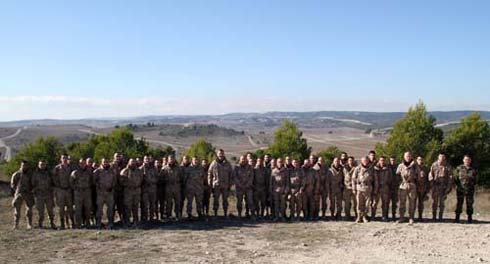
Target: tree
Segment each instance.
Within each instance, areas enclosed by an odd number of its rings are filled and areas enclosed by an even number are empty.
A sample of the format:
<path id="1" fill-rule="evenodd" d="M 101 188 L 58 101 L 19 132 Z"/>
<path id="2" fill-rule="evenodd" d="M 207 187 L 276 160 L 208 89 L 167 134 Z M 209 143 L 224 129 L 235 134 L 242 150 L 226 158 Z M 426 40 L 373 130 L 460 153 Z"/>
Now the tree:
<path id="1" fill-rule="evenodd" d="M 203 138 L 199 138 L 183 153 L 191 157 L 195 156 L 199 158 L 200 159 L 206 159 L 209 161 L 213 160 L 215 157 L 215 149 L 212 144 L 208 142 Z"/>
<path id="2" fill-rule="evenodd" d="M 460 126 L 450 131 L 448 135 L 444 139 L 443 147 L 447 154 L 448 160 L 453 167 L 460 165 L 465 154 L 471 155 L 473 164 L 478 168 L 480 175 L 480 184 L 490 185 L 490 126 L 485 120 L 481 119 L 480 114 L 476 112 L 462 119 Z"/>
<path id="3" fill-rule="evenodd" d="M 65 152 L 65 148 L 56 138 L 52 137 L 48 137 L 46 138 L 42 137 L 29 144 L 22 149 L 14 156 L 10 162 L 4 164 L 3 171 L 6 175 L 10 175 L 19 169 L 20 164 L 22 160 L 27 160 L 31 168 L 37 167 L 38 161 L 43 160 L 47 162 L 49 168 L 53 168 L 55 166 L 59 163 L 60 156 Z"/>
<path id="4" fill-rule="evenodd" d="M 424 157 L 427 163 L 432 162 L 440 151 L 443 137 L 443 131 L 435 127 L 436 120 L 433 116 L 428 114 L 424 103 L 420 101 L 415 107 L 410 107 L 403 119 L 396 121 L 390 136 L 385 144 L 380 143 L 376 145 L 376 150 L 379 154 L 389 156 L 394 156 L 401 160 L 404 152 L 410 151 L 415 155 Z"/>
<path id="5" fill-rule="evenodd" d="M 302 133 L 299 129 L 297 125 L 293 122 L 289 120 L 285 120 L 281 126 L 275 131 L 273 143 L 269 146 L 268 151 L 275 158 L 289 156 L 292 158 L 296 158 L 302 160 L 308 158 L 311 152 L 311 147 L 308 147 L 307 140 L 302 137 Z"/>
<path id="6" fill-rule="evenodd" d="M 335 157 L 340 157 L 340 156 L 342 152 L 338 147 L 334 146 L 330 146 L 325 149 L 317 153 L 318 158 L 319 157 L 323 157 L 325 161 L 325 164 L 330 165 Z"/>

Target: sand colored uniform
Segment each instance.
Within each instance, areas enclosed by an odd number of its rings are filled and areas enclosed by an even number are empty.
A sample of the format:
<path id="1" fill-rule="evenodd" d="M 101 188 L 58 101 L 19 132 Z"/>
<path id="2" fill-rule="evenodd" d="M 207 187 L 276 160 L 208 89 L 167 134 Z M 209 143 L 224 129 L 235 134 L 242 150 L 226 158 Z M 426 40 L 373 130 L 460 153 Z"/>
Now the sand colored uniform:
<path id="1" fill-rule="evenodd" d="M 403 162 L 398 166 L 396 174 L 400 176 L 401 182 L 399 188 L 399 207 L 400 219 L 404 221 L 406 211 L 407 201 L 408 200 L 409 219 L 413 220 L 415 215 L 415 210 L 417 195 L 417 179 L 419 172 L 418 166 L 412 161 L 409 165 Z"/>
<path id="2" fill-rule="evenodd" d="M 183 173 L 182 169 L 179 165 L 175 164 L 173 165 L 166 165 L 163 169 L 163 175 L 165 184 L 166 206 L 166 213 L 167 217 L 171 217 L 172 213 L 172 208 L 175 207 L 174 211 L 177 218 L 181 218 L 181 213 L 180 215 L 182 205 L 181 188 L 183 180 Z"/>
<path id="3" fill-rule="evenodd" d="M 89 218 L 91 211 L 92 202 L 92 198 L 91 189 L 93 181 L 93 176 L 92 171 L 88 168 L 83 169 L 85 170 L 80 169 L 74 170 L 71 175 L 70 184 L 74 192 L 75 216 L 75 224 L 78 228 L 83 224 L 88 225 Z M 81 218 L 85 217 L 85 219 Z"/>
<path id="4" fill-rule="evenodd" d="M 68 165 L 65 166 L 59 163 L 53 170 L 53 181 L 55 188 L 55 193 L 56 203 L 59 208 L 59 211 L 61 227 L 64 228 L 65 226 L 65 213 L 67 211 L 73 225 L 74 222 L 73 201 L 72 190 L 70 185 L 70 181 L 72 169 L 72 167 Z"/>
<path id="5" fill-rule="evenodd" d="M 112 227 L 114 220 L 114 193 L 116 186 L 118 178 L 116 175 L 116 170 L 112 167 L 105 168 L 102 166 L 97 169 L 94 172 L 93 180 L 96 188 L 97 196 L 97 205 L 96 224 L 100 229 L 102 218 L 104 204 L 107 207 L 106 212 L 109 224 L 109 227 Z"/>
<path id="6" fill-rule="evenodd" d="M 195 200 L 196 205 L 196 209 L 198 216 L 203 216 L 203 197 L 204 189 L 203 178 L 206 174 L 201 166 L 195 166 L 191 164 L 189 167 L 184 168 L 184 181 L 185 191 L 187 203 L 187 215 L 190 216 L 192 215 L 192 204 Z"/>
<path id="7" fill-rule="evenodd" d="M 120 175 L 120 179 L 122 186 L 124 190 L 124 206 L 125 210 L 124 217 L 125 217 L 124 222 L 127 226 L 130 222 L 130 216 L 132 216 L 133 224 L 138 224 L 140 220 L 139 215 L 139 211 L 141 199 L 141 189 L 143 181 L 143 174 L 142 170 L 137 167 L 133 168 L 127 167 L 121 171 Z"/>
<path id="8" fill-rule="evenodd" d="M 42 227 L 43 225 L 45 214 L 45 209 L 47 210 L 49 219 L 52 227 L 54 227 L 54 188 L 52 178 L 50 171 L 46 169 L 44 170 L 36 169 L 33 174 L 31 179 L 32 187 L 32 192 L 34 196 L 39 218 L 39 227 Z"/>
<path id="9" fill-rule="evenodd" d="M 354 208 L 354 215 L 357 216 L 357 202 L 355 193 L 353 187 L 352 181 L 353 173 L 356 167 L 350 167 L 349 165 L 345 165 L 344 168 L 344 186 L 345 188 L 343 194 L 343 198 L 345 214 L 347 218 L 351 218 L 351 208 Z"/>
<path id="10" fill-rule="evenodd" d="M 439 220 L 442 220 L 445 206 L 445 201 L 447 197 L 451 190 L 453 182 L 452 175 L 452 170 L 449 165 L 439 164 L 437 161 L 432 164 L 429 175 L 429 182 L 431 182 L 432 190 L 432 200 L 433 198 L 432 208 L 433 220 L 437 215 Z M 439 213 L 437 213 L 439 209 Z"/>
<path id="11" fill-rule="evenodd" d="M 208 181 L 213 191 L 213 209 L 216 216 L 219 206 L 219 199 L 221 196 L 222 202 L 222 207 L 226 217 L 228 210 L 228 195 L 230 187 L 231 181 L 232 168 L 230 163 L 225 159 L 221 161 L 217 159 L 210 164 L 208 171 Z"/>
<path id="12" fill-rule="evenodd" d="M 284 219 L 284 215 L 287 195 L 289 194 L 289 170 L 284 167 L 280 168 L 274 168 L 271 173 L 270 192 L 272 195 L 274 202 L 275 219 Z"/>
<path id="13" fill-rule="evenodd" d="M 160 176 L 157 170 L 154 165 L 149 164 L 145 164 L 139 168 L 143 174 L 142 197 L 142 213 L 141 217 L 143 221 L 152 220 L 156 219 L 157 215 L 157 196 L 158 192 L 157 190 Z"/>
<path id="14" fill-rule="evenodd" d="M 14 209 L 14 215 L 15 227 L 17 228 L 20 221 L 22 205 L 25 203 L 26 209 L 26 213 L 28 224 L 28 228 L 32 228 L 32 217 L 33 213 L 32 210 L 35 203 L 32 191 L 31 179 L 32 175 L 28 172 L 24 172 L 20 170 L 12 174 L 11 181 L 11 187 L 14 192 L 14 197 L 12 201 L 12 206 Z"/>

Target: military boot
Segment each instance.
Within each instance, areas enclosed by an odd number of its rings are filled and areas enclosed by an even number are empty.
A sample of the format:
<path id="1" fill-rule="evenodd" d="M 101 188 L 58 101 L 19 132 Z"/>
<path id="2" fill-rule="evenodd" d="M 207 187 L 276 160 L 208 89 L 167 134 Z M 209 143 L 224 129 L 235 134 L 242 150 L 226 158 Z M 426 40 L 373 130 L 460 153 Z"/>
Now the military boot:
<path id="1" fill-rule="evenodd" d="M 356 221 L 358 223 L 362 223 L 362 214 L 358 214 Z"/>
<path id="2" fill-rule="evenodd" d="M 456 223 L 460 223 L 460 214 L 458 213 L 456 213 L 454 222 Z"/>
<path id="3" fill-rule="evenodd" d="M 438 221 L 441 222 L 443 221 L 443 211 L 440 211 L 438 217 Z"/>
<path id="4" fill-rule="evenodd" d="M 364 223 L 368 223 L 369 221 L 366 215 L 363 215 L 362 220 Z"/>
<path id="5" fill-rule="evenodd" d="M 473 223 L 472 214 L 468 214 L 468 215 L 467 219 L 468 223 Z"/>

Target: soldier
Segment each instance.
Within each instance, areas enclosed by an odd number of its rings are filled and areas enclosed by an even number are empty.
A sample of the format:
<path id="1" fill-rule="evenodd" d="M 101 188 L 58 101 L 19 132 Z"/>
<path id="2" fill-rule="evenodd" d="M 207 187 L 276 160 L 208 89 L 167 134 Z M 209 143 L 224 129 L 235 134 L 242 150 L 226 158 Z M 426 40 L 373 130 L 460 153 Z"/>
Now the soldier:
<path id="1" fill-rule="evenodd" d="M 239 160 L 239 164 L 234 167 L 232 175 L 232 181 L 235 186 L 236 191 L 237 205 L 237 210 L 240 219 L 242 216 L 242 205 L 244 198 L 246 201 L 246 205 L 247 203 L 252 212 L 252 218 L 255 214 L 255 209 L 253 203 L 253 168 L 247 163 L 246 156 L 241 155 Z"/>
<path id="2" fill-rule="evenodd" d="M 370 166 L 374 167 L 377 163 L 376 156 L 376 152 L 374 150 L 370 150 L 368 154 L 368 155 Z"/>
<path id="3" fill-rule="evenodd" d="M 273 169 L 271 174 L 270 191 L 273 197 L 274 203 L 275 218 L 274 221 L 278 221 L 279 220 L 283 221 L 285 216 L 284 214 L 285 208 L 285 200 L 289 193 L 289 175 L 288 171 L 285 167 L 281 158 L 277 159 L 277 167 Z"/>
<path id="4" fill-rule="evenodd" d="M 399 194 L 400 208 L 399 206 L 400 219 L 397 221 L 400 223 L 406 222 L 405 216 L 407 199 L 408 199 L 409 209 L 409 223 L 413 224 L 414 220 L 415 210 L 415 205 L 417 197 L 417 177 L 419 173 L 417 166 L 413 160 L 411 152 L 405 152 L 403 161 L 398 167 L 396 173 L 401 180 L 401 183 L 399 189 Z"/>
<path id="5" fill-rule="evenodd" d="M 168 161 L 167 165 L 163 169 L 163 174 L 165 187 L 166 203 L 166 214 L 167 218 L 171 218 L 172 214 L 172 208 L 175 207 L 174 210 L 177 221 L 182 217 L 181 212 L 182 201 L 181 196 L 181 188 L 183 180 L 183 173 L 181 167 L 177 163 L 175 158 L 173 155 L 169 155 L 167 161 Z"/>
<path id="6" fill-rule="evenodd" d="M 418 214 L 418 218 L 419 222 L 421 222 L 423 218 L 424 203 L 428 198 L 428 194 L 430 190 L 430 186 L 428 178 L 429 170 L 424 164 L 423 158 L 419 155 L 417 158 L 418 173 L 417 184 L 417 200 Z"/>
<path id="7" fill-rule="evenodd" d="M 192 204 L 195 199 L 196 209 L 199 218 L 202 218 L 203 214 L 203 194 L 204 190 L 203 179 L 206 174 L 200 165 L 198 157 L 193 157 L 190 166 L 184 168 L 184 178 L 185 192 L 187 196 L 187 215 L 189 219 L 192 219 Z"/>
<path id="8" fill-rule="evenodd" d="M 266 154 L 265 153 L 264 158 L 265 175 L 268 184 L 267 186 L 266 209 L 266 213 L 268 217 L 271 217 L 273 213 L 272 199 L 271 195 L 268 190 L 269 190 L 270 179 L 273 165 L 272 158 L 270 154 Z"/>
<path id="9" fill-rule="evenodd" d="M 204 158 L 201 162 L 201 168 L 203 171 L 203 179 L 202 177 L 203 185 L 203 213 L 207 218 L 209 215 L 209 208 L 210 204 L 211 188 L 207 178 L 207 174 L 209 167 L 208 161 Z"/>
<path id="10" fill-rule="evenodd" d="M 349 157 L 347 153 L 345 152 L 341 152 L 340 159 L 341 164 L 342 166 L 346 166 L 348 162 Z"/>
<path id="11" fill-rule="evenodd" d="M 319 211 L 320 205 L 320 201 L 321 203 L 322 218 L 326 219 L 327 199 L 328 196 L 331 200 L 330 194 L 331 196 L 331 189 L 330 185 L 331 181 L 328 167 L 325 166 L 323 157 L 319 157 L 317 163 L 311 163 L 315 165 L 312 168 L 316 173 L 319 180 L 319 191 L 320 193 L 319 197 L 316 197 L 315 204 L 316 211 Z M 315 157 L 310 155 L 310 162 L 315 162 Z M 332 215 L 333 218 L 333 212 Z"/>
<path id="12" fill-rule="evenodd" d="M 394 221 L 396 221 L 396 215 L 398 200 L 398 193 L 401 180 L 396 173 L 396 171 L 398 167 L 398 165 L 394 156 L 392 156 L 391 158 L 390 156 L 390 161 L 389 168 L 390 168 L 392 172 L 393 179 L 391 182 L 390 191 L 390 197 L 389 197 L 391 205 L 392 219 Z"/>
<path id="13" fill-rule="evenodd" d="M 83 223 L 86 227 L 89 226 L 89 217 L 91 210 L 92 201 L 91 188 L 93 181 L 92 175 L 92 171 L 88 168 L 85 159 L 80 159 L 78 169 L 77 169 L 71 173 L 70 181 L 70 185 L 74 191 L 75 211 L 76 209 L 75 218 L 75 227 L 80 228 Z"/>
<path id="14" fill-rule="evenodd" d="M 352 220 L 351 213 L 351 209 L 353 204 L 355 218 L 357 218 L 357 204 L 356 195 L 353 188 L 352 181 L 353 173 L 356 167 L 355 165 L 355 161 L 354 157 L 350 156 L 347 160 L 346 164 L 344 166 L 344 186 L 345 188 L 343 193 L 343 197 L 345 213 L 347 220 Z"/>
<path id="15" fill-rule="evenodd" d="M 184 173 L 185 169 L 189 167 L 191 163 L 189 156 L 185 155 L 182 158 L 181 166 L 182 172 L 181 191 L 181 210 L 180 215 L 184 214 L 183 213 L 184 205 L 186 199 L 184 178 Z"/>
<path id="16" fill-rule="evenodd" d="M 367 209 L 371 203 L 371 194 L 373 187 L 375 184 L 375 173 L 373 168 L 371 165 L 368 157 L 363 157 L 361 160 L 361 165 L 357 166 L 353 173 L 352 181 L 353 189 L 356 194 L 357 204 L 357 223 L 362 223 L 360 222 L 368 223 L 367 214 Z"/>
<path id="17" fill-rule="evenodd" d="M 256 211 L 255 214 L 260 217 L 264 217 L 264 212 L 266 211 L 267 201 L 267 195 L 269 188 L 269 181 L 270 177 L 266 176 L 268 175 L 267 169 L 264 165 L 263 158 L 258 158 L 254 170 L 253 189 L 254 207 Z"/>
<path id="18" fill-rule="evenodd" d="M 228 215 L 228 195 L 230 187 L 231 180 L 232 168 L 230 164 L 227 160 L 225 156 L 224 150 L 221 149 L 217 151 L 217 157 L 211 164 L 208 170 L 208 180 L 209 184 L 212 188 L 213 196 L 214 199 L 213 204 L 214 216 L 217 217 L 219 205 L 219 198 L 221 195 L 222 201 L 222 205 L 225 217 L 229 216 Z"/>
<path id="19" fill-rule="evenodd" d="M 344 179 L 343 168 L 340 164 L 340 159 L 337 157 L 335 157 L 329 170 L 327 178 L 330 182 L 330 210 L 332 218 L 336 220 L 341 220 L 342 204 L 342 200 L 344 188 Z"/>
<path id="20" fill-rule="evenodd" d="M 250 217 L 250 205 L 252 205 L 254 209 L 254 212 L 252 212 L 254 215 L 254 219 L 257 215 L 255 211 L 255 203 L 253 193 L 253 187 L 254 169 L 256 164 L 255 160 L 251 155 L 253 154 L 249 153 L 248 152 L 247 157 L 248 165 L 251 167 L 252 171 L 252 199 L 252 204 L 245 203 L 246 209 L 246 216 L 247 218 Z"/>
<path id="21" fill-rule="evenodd" d="M 132 216 L 133 223 L 131 224 L 136 227 L 139 223 L 139 208 L 141 200 L 141 188 L 143 180 L 143 172 L 139 168 L 135 159 L 130 159 L 128 163 L 127 167 L 120 172 L 120 178 L 124 191 L 124 198 L 125 216 L 123 224 L 126 226 L 130 225 L 130 216 Z"/>
<path id="22" fill-rule="evenodd" d="M 122 185 L 120 178 L 121 178 L 120 173 L 124 168 L 123 154 L 116 152 L 113 157 L 113 161 L 111 165 L 111 166 L 115 171 L 117 179 L 116 185 L 113 194 L 115 195 L 114 198 L 114 204 L 115 210 L 113 210 L 114 214 L 117 211 L 120 220 L 123 221 L 124 219 L 124 215 L 125 211 L 124 206 L 124 188 Z"/>
<path id="23" fill-rule="evenodd" d="M 391 192 L 392 182 L 394 179 L 391 169 L 386 162 L 386 157 L 382 155 L 379 159 L 378 164 L 374 167 L 375 171 L 375 178 L 378 182 L 377 187 L 378 185 L 378 190 L 379 196 L 381 200 L 382 214 L 382 221 L 388 221 L 388 214 Z M 375 206 L 371 209 L 375 212 L 372 212 L 373 218 L 376 214 L 378 201 L 375 201 Z"/>
<path id="24" fill-rule="evenodd" d="M 18 229 L 21 214 L 22 204 L 25 203 L 26 207 L 27 225 L 27 229 L 32 229 L 32 208 L 35 203 L 32 193 L 31 179 L 31 175 L 27 161 L 22 161 L 19 170 L 13 174 L 11 178 L 11 182 L 10 186 L 14 193 L 14 197 L 12 201 L 12 206 L 14 209 L 14 218 L 15 222 L 14 229 Z"/>
<path id="25" fill-rule="evenodd" d="M 308 220 L 312 220 L 318 218 L 318 211 L 316 211 L 316 201 L 317 201 L 316 197 L 320 197 L 320 183 L 318 175 L 315 170 L 311 168 L 308 159 L 302 168 L 305 172 L 305 181 L 303 205 L 303 214 Z"/>
<path id="26" fill-rule="evenodd" d="M 157 185 L 160 179 L 159 173 L 153 163 L 151 156 L 145 155 L 143 159 L 143 164 L 140 168 L 143 174 L 142 202 L 142 221 L 148 221 L 146 220 L 154 221 L 157 217 Z"/>
<path id="27" fill-rule="evenodd" d="M 158 210 L 157 215 L 158 217 L 158 212 L 161 220 L 163 220 L 165 213 L 165 188 L 162 170 L 163 168 L 163 164 L 161 160 L 155 160 L 154 164 L 156 172 L 158 176 L 157 189 L 157 194 Z"/>
<path id="28" fill-rule="evenodd" d="M 447 197 L 451 190 L 453 182 L 452 175 L 452 171 L 451 167 L 447 164 L 446 157 L 444 153 L 440 153 L 438 156 L 438 160 L 432 164 L 429 175 L 429 182 L 431 182 L 432 190 L 432 197 L 433 201 L 432 208 L 432 219 L 436 221 L 437 209 L 439 208 L 438 220 L 442 222 L 444 210 L 445 204 L 444 204 Z"/>
<path id="29" fill-rule="evenodd" d="M 53 181 L 55 189 L 56 202 L 59 208 L 60 220 L 61 229 L 65 229 L 65 212 L 67 211 L 70 218 L 72 225 L 74 222 L 73 201 L 72 198 L 72 190 L 70 186 L 71 168 L 68 163 L 68 159 L 67 155 L 61 155 L 61 163 L 54 168 L 53 173 Z"/>
<path id="30" fill-rule="evenodd" d="M 289 195 L 290 214 L 291 220 L 295 221 L 299 218 L 303 209 L 303 198 L 305 190 L 305 172 L 300 166 L 298 159 L 293 159 L 292 164 L 293 168 L 290 172 L 290 187 L 291 191 Z"/>
<path id="31" fill-rule="evenodd" d="M 291 170 L 293 168 L 292 161 L 291 157 L 287 156 L 286 156 L 284 160 L 284 167 L 285 165 L 286 169 Z"/>
<path id="32" fill-rule="evenodd" d="M 47 210 L 51 228 L 56 229 L 54 222 L 54 213 L 53 209 L 54 205 L 53 192 L 53 184 L 52 177 L 48 169 L 45 161 L 39 161 L 38 167 L 34 172 L 32 176 L 32 191 L 34 195 L 36 207 L 38 212 L 39 220 L 39 228 L 43 228 L 43 223 L 44 219 L 45 207 Z"/>
<path id="33" fill-rule="evenodd" d="M 463 205 L 465 198 L 466 200 L 466 209 L 468 224 L 473 222 L 472 216 L 473 212 L 473 208 L 475 185 L 478 180 L 478 175 L 477 170 L 473 167 L 471 163 L 472 161 L 470 155 L 465 155 L 463 159 L 463 164 L 457 167 L 456 172 L 454 176 L 454 182 L 456 186 L 457 196 L 457 202 L 455 214 L 455 222 L 459 223 Z"/>
<path id="34" fill-rule="evenodd" d="M 92 211 L 91 210 L 90 218 L 94 225 L 96 224 L 96 216 L 97 210 L 96 205 L 97 207 L 96 187 L 93 181 L 92 180 L 91 186 L 91 190 L 92 198 L 91 196 L 92 203 L 91 207 Z M 97 169 L 97 168 L 96 164 L 91 157 L 86 159 L 87 167 L 92 173 Z"/>
<path id="35" fill-rule="evenodd" d="M 110 165 L 109 160 L 104 157 L 101 162 L 101 166 L 95 170 L 93 178 L 97 193 L 97 209 L 96 224 L 98 229 L 100 229 L 102 225 L 102 217 L 104 204 L 107 208 L 106 213 L 108 220 L 108 225 L 111 230 L 114 223 L 114 192 L 116 185 L 118 177 L 116 175 L 116 169 Z"/>

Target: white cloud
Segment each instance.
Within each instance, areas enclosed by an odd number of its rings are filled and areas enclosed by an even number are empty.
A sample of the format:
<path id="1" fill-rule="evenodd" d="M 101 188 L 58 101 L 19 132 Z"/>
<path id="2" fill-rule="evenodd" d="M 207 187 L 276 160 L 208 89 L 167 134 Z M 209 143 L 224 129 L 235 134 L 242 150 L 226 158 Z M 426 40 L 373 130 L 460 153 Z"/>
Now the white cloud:
<path id="1" fill-rule="evenodd" d="M 150 97 L 117 99 L 96 97 L 45 96 L 44 96 L 19 96 L 15 97 L 0 97 L 0 121 L 28 119 L 42 119 L 47 118 L 66 119 L 112 117 L 130 117 L 146 115 L 184 115 L 221 114 L 233 112 L 256 112 L 279 111 L 314 111 L 327 110 L 350 111 L 405 111 L 418 100 L 411 102 L 403 102 L 391 100 L 363 100 L 361 95 L 360 99 L 322 98 L 296 99 L 292 97 L 235 97 L 231 98 L 209 97 L 204 98 L 186 97 Z M 490 107 L 479 105 L 478 110 L 490 109 Z M 436 110 L 444 110 L 439 108 L 435 105 Z M 460 109 L 470 109 L 465 107 Z M 445 106 L 441 107 L 450 108 Z"/>

